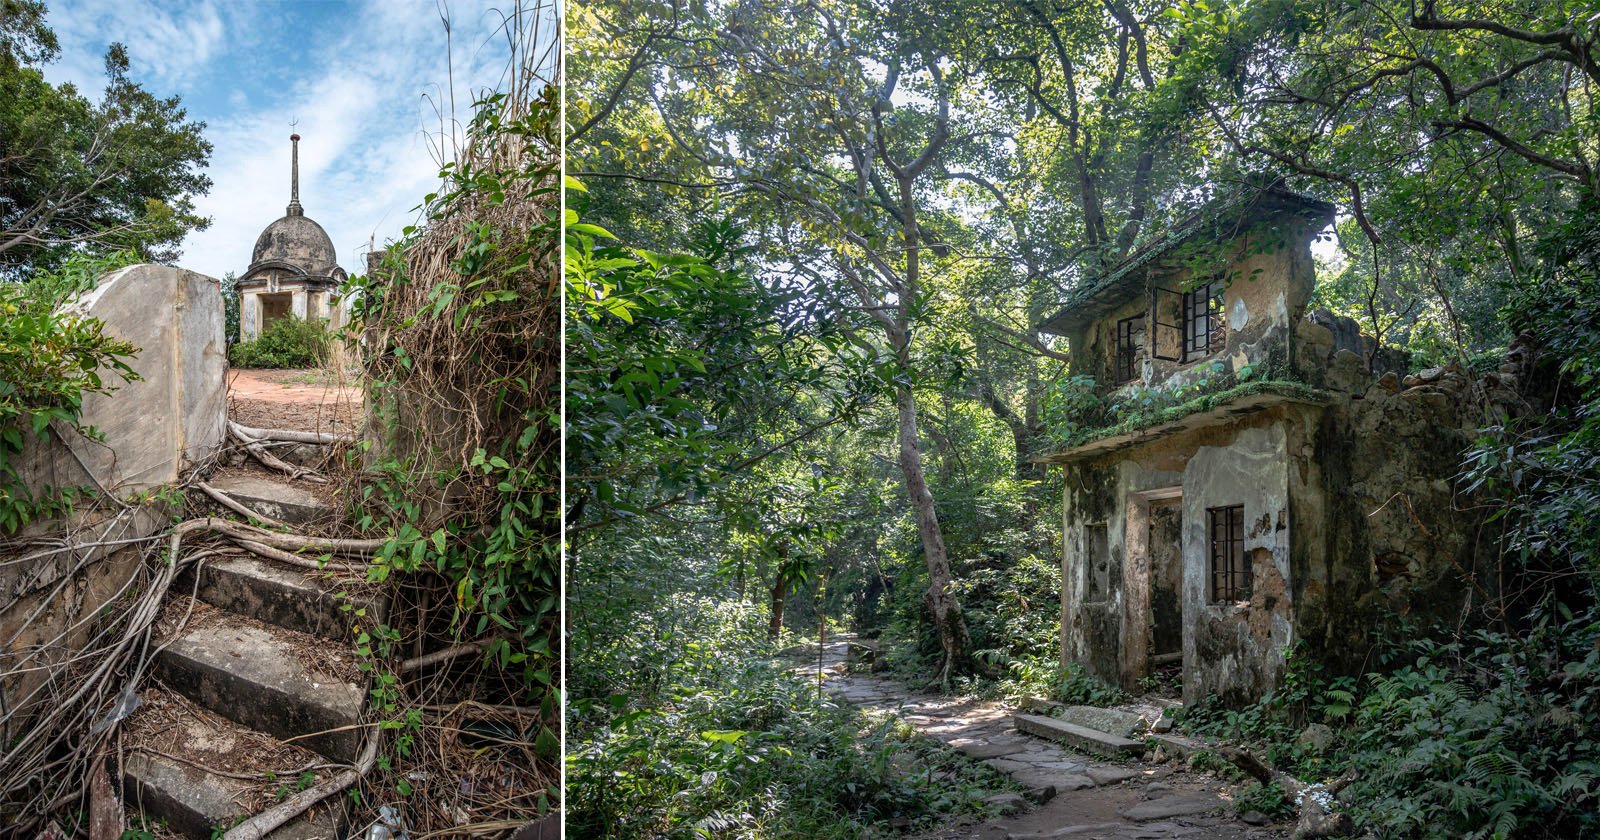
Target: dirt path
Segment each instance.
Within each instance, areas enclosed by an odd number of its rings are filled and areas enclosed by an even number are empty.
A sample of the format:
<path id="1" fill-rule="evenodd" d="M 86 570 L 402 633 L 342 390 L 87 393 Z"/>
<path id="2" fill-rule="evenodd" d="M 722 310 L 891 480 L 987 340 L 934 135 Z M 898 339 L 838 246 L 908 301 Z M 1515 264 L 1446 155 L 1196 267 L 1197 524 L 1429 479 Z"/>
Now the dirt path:
<path id="1" fill-rule="evenodd" d="M 229 418 L 246 426 L 332 433 L 354 431 L 359 425 L 362 415 L 363 394 L 356 382 L 336 383 L 330 381 L 327 372 L 319 370 L 272 370 L 235 368 L 228 371 Z"/>
<path id="2" fill-rule="evenodd" d="M 898 715 L 920 732 L 960 750 L 1013 777 L 1042 806 L 1011 799 L 1018 812 L 985 823 L 951 825 L 917 836 L 917 840 L 1032 840 L 1043 838 L 1106 838 L 1110 840 L 1265 840 L 1288 837 L 1288 826 L 1251 826 L 1233 815 L 1232 796 L 1238 785 L 1192 770 L 1177 760 L 1159 764 L 1138 760 L 1109 760 L 1076 752 L 1067 747 L 1018 732 L 1010 725 L 1013 709 L 1001 702 L 914 693 L 895 681 L 845 671 L 846 637 L 825 645 L 820 662 L 825 688 L 837 697 L 861 707 Z M 811 661 L 795 671 L 816 679 L 819 664 L 813 652 Z"/>

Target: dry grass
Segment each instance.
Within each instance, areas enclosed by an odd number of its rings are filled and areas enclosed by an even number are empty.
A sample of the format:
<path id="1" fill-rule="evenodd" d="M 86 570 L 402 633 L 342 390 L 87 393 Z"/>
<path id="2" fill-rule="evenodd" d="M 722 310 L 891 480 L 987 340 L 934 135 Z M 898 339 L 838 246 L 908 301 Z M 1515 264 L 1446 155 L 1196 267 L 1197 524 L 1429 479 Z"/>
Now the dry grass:
<path id="1" fill-rule="evenodd" d="M 389 515 L 427 534 L 448 522 L 464 542 L 494 529 L 509 498 L 541 494 L 554 512 L 559 488 L 559 425 L 549 420 L 557 411 L 560 382 L 559 127 L 555 88 L 534 71 L 548 37 L 531 18 L 507 22 L 512 59 L 490 122 L 481 110 L 456 146 L 453 171 L 420 232 L 384 254 L 385 285 L 368 298 L 363 335 L 370 433 L 382 439 L 372 461 L 391 463 L 390 486 L 403 488 L 411 511 L 392 509 Z M 559 725 L 552 712 L 517 707 L 527 693 L 519 664 L 503 671 L 471 654 L 409 672 L 399 683 L 396 716 L 421 715 L 397 740 L 391 769 L 369 779 L 367 801 L 399 804 L 412 833 L 510 835 L 509 825 L 533 818 L 555 801 L 559 767 L 533 745 L 540 730 Z M 389 622 L 399 633 L 396 658 L 417 657 L 495 635 L 461 607 L 453 573 L 424 570 L 398 578 Z M 538 487 L 509 489 L 472 465 L 479 453 L 502 454 L 518 469 L 542 471 Z M 560 532 L 553 526 L 542 537 L 524 536 L 524 544 L 543 538 L 551 556 Z M 530 641 L 508 633 L 515 649 Z M 532 445 L 516 446 L 531 430 Z M 556 624 L 542 631 L 554 640 Z"/>

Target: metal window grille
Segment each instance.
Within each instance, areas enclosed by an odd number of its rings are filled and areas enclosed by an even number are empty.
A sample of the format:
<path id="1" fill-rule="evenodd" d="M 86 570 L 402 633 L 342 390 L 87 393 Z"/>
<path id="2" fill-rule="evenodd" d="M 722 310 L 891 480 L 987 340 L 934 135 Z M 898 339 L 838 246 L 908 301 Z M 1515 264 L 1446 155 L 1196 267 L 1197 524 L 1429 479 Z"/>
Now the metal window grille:
<path id="1" fill-rule="evenodd" d="M 1138 378 L 1139 374 L 1138 367 L 1137 337 L 1142 335 L 1144 330 L 1144 315 L 1136 316 L 1120 320 L 1116 324 L 1116 347 L 1115 374 L 1118 383 L 1128 382 Z"/>
<path id="2" fill-rule="evenodd" d="M 1187 362 L 1210 354 L 1223 348 L 1226 336 L 1223 315 L 1224 284 L 1217 279 L 1184 294 L 1182 300 L 1183 360 Z"/>
<path id="3" fill-rule="evenodd" d="M 1243 544 L 1244 518 L 1243 505 L 1208 509 L 1210 543 L 1211 601 L 1218 602 L 1245 600 L 1250 597 L 1251 571 L 1245 556 Z"/>

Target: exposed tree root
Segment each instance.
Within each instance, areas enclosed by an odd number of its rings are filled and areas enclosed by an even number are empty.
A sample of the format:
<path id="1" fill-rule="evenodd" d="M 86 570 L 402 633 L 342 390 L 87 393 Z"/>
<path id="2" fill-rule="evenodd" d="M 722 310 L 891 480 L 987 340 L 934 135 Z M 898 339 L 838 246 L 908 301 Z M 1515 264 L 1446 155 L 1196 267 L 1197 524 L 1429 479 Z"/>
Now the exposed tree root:
<path id="1" fill-rule="evenodd" d="M 244 540 L 288 551 L 310 551 L 361 556 L 370 556 L 388 542 L 387 538 L 362 539 L 311 537 L 270 531 L 234 521 L 210 517 L 204 517 L 186 521 L 176 527 L 186 532 L 207 531 L 223 534 L 237 541 Z"/>
<path id="2" fill-rule="evenodd" d="M 239 433 L 257 441 L 272 441 L 326 445 L 334 445 L 344 443 L 354 443 L 354 435 L 336 435 L 330 433 L 275 429 L 263 429 L 230 423 Z"/>
<path id="3" fill-rule="evenodd" d="M 199 481 L 196 486 L 213 499 L 227 508 L 255 520 L 277 527 L 287 527 L 284 523 L 274 518 L 249 508 L 225 493 L 215 488 L 203 481 Z"/>
<path id="4" fill-rule="evenodd" d="M 1325 783 L 1305 783 L 1289 775 L 1270 768 L 1246 750 L 1225 745 L 1218 751 L 1240 769 L 1263 784 L 1276 784 L 1299 809 L 1299 820 L 1292 837 L 1296 840 L 1315 838 L 1347 837 L 1354 828 L 1348 815 L 1333 810 L 1336 803 L 1333 795 L 1357 779 L 1355 771 L 1351 770 Z"/>
<path id="5" fill-rule="evenodd" d="M 289 474 L 292 479 L 298 479 L 321 484 L 329 483 L 328 479 L 315 471 L 295 466 L 286 462 L 269 452 L 261 440 L 250 436 L 241 426 L 230 420 L 228 424 L 230 434 L 259 462 L 272 469 Z"/>
<path id="6" fill-rule="evenodd" d="M 370 568 L 370 564 L 348 564 L 327 562 L 325 563 L 246 539 L 235 539 L 237 544 L 253 553 L 266 558 L 303 568 L 320 571 L 337 571 L 364 572 Z"/>
<path id="7" fill-rule="evenodd" d="M 497 640 L 504 638 L 503 634 L 483 640 L 463 643 L 424 655 L 405 660 L 398 665 L 396 669 L 398 673 L 405 673 L 458 658 L 478 652 Z"/>
<path id="8" fill-rule="evenodd" d="M 362 753 L 355 766 L 320 784 L 291 796 L 283 802 L 257 814 L 236 826 L 223 835 L 222 840 L 259 840 L 272 831 L 298 816 L 319 802 L 350 787 L 367 774 L 374 767 L 381 735 L 375 731 L 368 738 Z"/>

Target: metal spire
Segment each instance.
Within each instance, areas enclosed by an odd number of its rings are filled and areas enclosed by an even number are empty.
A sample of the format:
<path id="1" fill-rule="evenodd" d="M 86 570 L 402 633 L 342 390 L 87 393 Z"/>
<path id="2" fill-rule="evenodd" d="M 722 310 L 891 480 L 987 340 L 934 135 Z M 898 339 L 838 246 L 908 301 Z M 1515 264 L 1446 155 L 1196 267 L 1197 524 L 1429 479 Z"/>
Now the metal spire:
<path id="1" fill-rule="evenodd" d="M 291 188 L 291 200 L 285 213 L 290 216 L 303 216 L 303 209 L 299 201 L 298 192 L 298 144 L 300 137 L 297 133 L 293 133 L 290 138 L 292 142 L 292 165 Z"/>

